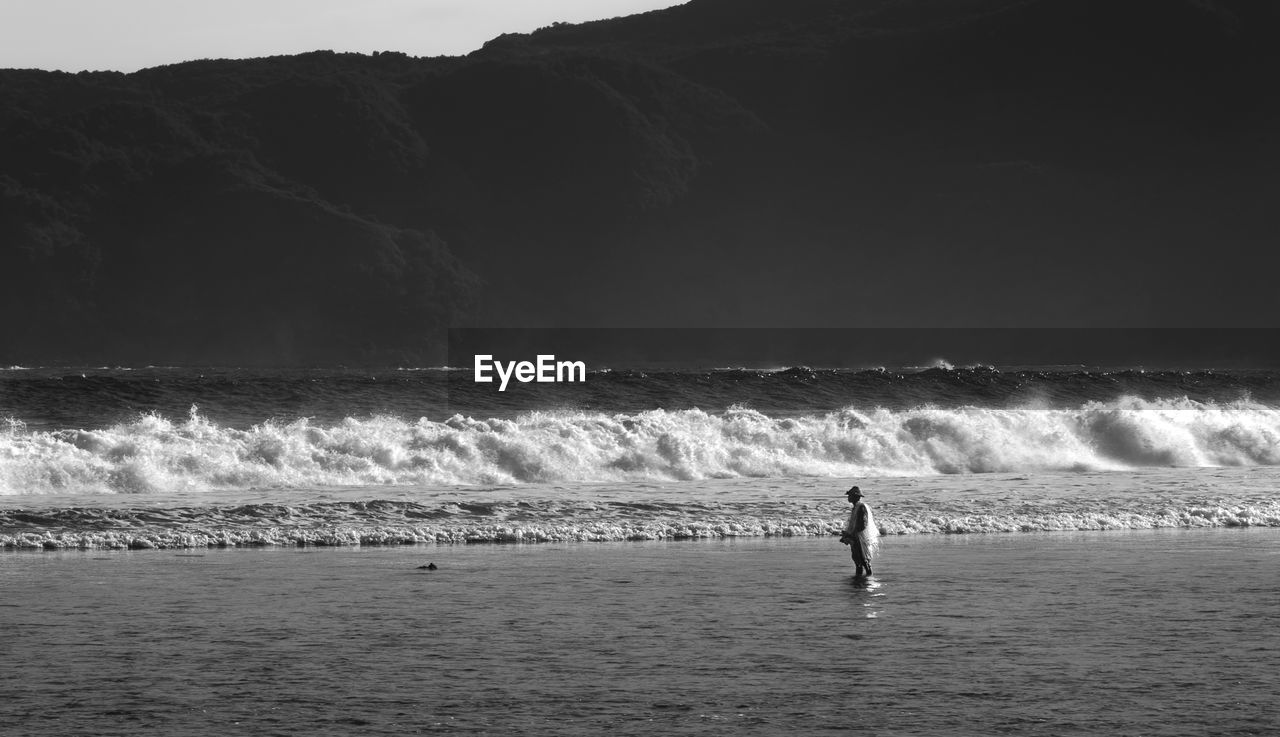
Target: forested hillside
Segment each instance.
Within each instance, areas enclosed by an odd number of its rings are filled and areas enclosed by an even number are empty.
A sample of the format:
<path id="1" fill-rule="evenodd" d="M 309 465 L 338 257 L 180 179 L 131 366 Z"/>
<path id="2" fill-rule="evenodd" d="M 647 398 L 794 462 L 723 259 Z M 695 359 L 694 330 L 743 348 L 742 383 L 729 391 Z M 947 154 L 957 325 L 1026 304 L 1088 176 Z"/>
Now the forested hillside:
<path id="1" fill-rule="evenodd" d="M 125 74 L 0 70 L 0 361 L 12 363 L 412 363 L 440 357 L 440 330 L 451 325 L 731 325 L 810 326 L 1001 325 L 1271 325 L 1277 307 L 1269 271 L 1280 191 L 1280 13 L 1273 2 L 1143 0 L 696 0 L 667 11 L 498 38 L 459 59 L 317 53 L 249 60 L 202 60 Z"/>

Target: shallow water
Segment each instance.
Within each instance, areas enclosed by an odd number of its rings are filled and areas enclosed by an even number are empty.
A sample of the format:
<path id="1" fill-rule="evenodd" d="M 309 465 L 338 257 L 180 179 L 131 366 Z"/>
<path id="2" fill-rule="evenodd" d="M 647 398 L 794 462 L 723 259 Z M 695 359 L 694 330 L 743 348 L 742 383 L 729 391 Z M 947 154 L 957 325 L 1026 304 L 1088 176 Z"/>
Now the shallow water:
<path id="1" fill-rule="evenodd" d="M 489 734 L 688 734 L 814 732 L 861 726 L 877 733 L 1262 734 L 1280 729 L 1274 694 L 1280 690 L 1280 598 L 1276 585 L 1280 529 L 1215 529 L 890 537 L 872 579 L 854 579 L 845 549 L 829 537 L 671 542 L 374 548 L 10 553 L 0 556 L 0 625 L 7 668 L 0 718 L 16 734 Z"/>
<path id="2" fill-rule="evenodd" d="M 184 494 L 0 496 L 0 549 L 58 549 L 187 548 L 274 545 L 370 545 L 478 542 L 586 542 L 765 536 L 828 536 L 837 534 L 850 510 L 843 493 L 849 482 L 830 478 L 760 478 L 636 484 L 536 484 L 481 487 L 356 487 L 214 491 Z M 1280 527 L 1280 467 L 1176 468 L 1084 473 L 954 475 L 899 478 L 858 478 L 884 534 L 1015 532 L 1142 529 L 1178 527 Z"/>

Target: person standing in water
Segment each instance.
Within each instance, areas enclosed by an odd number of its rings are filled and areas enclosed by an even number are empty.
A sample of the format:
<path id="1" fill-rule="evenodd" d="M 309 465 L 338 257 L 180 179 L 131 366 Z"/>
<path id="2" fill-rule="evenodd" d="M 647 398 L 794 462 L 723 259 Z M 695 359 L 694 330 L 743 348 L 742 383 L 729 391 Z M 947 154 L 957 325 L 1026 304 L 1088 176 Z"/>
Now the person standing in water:
<path id="1" fill-rule="evenodd" d="M 878 547 L 879 533 L 869 508 L 862 500 L 862 495 L 858 486 L 853 486 L 846 494 L 848 501 L 854 506 L 840 538 L 841 543 L 850 545 L 852 558 L 856 568 L 855 575 L 868 575 L 872 575 L 872 559 Z"/>

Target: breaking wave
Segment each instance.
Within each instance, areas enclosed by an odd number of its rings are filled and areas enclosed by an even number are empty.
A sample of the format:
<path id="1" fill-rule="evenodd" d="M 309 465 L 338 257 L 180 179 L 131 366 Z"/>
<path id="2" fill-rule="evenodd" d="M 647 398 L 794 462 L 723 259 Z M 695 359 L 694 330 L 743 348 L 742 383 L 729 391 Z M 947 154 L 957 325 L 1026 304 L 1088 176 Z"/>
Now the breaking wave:
<path id="1" fill-rule="evenodd" d="M 1255 466 L 1280 464 L 1280 410 L 1244 400 L 1230 403 L 1127 398 L 1068 409 L 935 408 L 847 410 L 782 418 L 739 407 L 715 413 L 694 409 L 615 413 L 576 411 L 531 412 L 509 419 L 477 419 L 457 415 L 441 421 L 378 416 L 321 424 L 306 420 L 263 423 L 244 429 L 221 426 L 192 411 L 184 421 L 151 414 L 101 429 L 33 431 L 14 421 L 0 431 L 0 494 L 175 493 L 234 489 L 653 481 L 767 477 L 915 476 L 964 473 L 1113 470 L 1161 466 Z"/>

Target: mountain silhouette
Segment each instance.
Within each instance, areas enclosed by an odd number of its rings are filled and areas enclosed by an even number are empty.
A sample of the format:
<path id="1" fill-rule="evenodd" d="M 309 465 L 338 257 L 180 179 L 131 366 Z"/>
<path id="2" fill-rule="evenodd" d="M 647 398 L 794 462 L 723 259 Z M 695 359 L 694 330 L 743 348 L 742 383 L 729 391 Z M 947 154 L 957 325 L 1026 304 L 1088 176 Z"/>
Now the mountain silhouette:
<path id="1" fill-rule="evenodd" d="M 1270 275 L 1280 156 L 1280 9 L 1261 0 L 694 0 L 684 5 L 629 17 L 500 36 L 464 58 L 314 53 L 247 60 L 199 60 L 126 74 L 0 70 L 0 303 L 7 317 L 0 333 L 0 361 L 253 364 L 412 363 L 439 359 L 448 326 L 1270 326 L 1277 307 Z"/>

